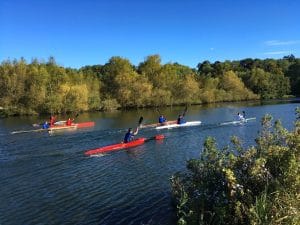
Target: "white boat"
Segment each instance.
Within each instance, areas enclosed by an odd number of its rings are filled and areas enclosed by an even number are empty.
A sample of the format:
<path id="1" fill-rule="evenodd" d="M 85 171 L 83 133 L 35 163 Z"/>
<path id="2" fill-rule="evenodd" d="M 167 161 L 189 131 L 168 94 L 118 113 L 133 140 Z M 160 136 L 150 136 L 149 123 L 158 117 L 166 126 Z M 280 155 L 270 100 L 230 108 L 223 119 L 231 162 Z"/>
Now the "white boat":
<path id="1" fill-rule="evenodd" d="M 181 127 L 196 126 L 200 125 L 201 123 L 201 121 L 190 121 L 192 122 L 188 122 L 181 124 L 172 124 L 160 126 L 158 126 L 154 129 L 168 129 Z"/>
<path id="2" fill-rule="evenodd" d="M 242 124 L 246 123 L 251 120 L 256 120 L 256 117 L 252 117 L 254 118 L 249 118 L 241 120 L 233 121 L 228 122 L 220 123 L 220 125 L 224 125 L 235 124 Z"/>
<path id="3" fill-rule="evenodd" d="M 53 124 L 55 125 L 65 125 L 66 121 L 58 121 Z"/>

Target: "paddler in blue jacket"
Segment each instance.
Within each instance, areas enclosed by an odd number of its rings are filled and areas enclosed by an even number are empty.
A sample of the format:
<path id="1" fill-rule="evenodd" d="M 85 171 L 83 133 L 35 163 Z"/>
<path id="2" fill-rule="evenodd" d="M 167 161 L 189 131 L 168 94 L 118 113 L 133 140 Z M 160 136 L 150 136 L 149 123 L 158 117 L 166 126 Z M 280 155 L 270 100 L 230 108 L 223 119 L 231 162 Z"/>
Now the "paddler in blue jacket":
<path id="1" fill-rule="evenodd" d="M 177 120 L 177 124 L 182 124 L 186 123 L 185 119 L 184 119 L 183 115 L 179 115 Z"/>
<path id="2" fill-rule="evenodd" d="M 161 114 L 159 118 L 159 122 L 162 126 L 163 123 L 167 122 L 167 119 L 162 115 Z"/>
<path id="3" fill-rule="evenodd" d="M 45 121 L 42 126 L 43 129 L 48 129 L 50 127 L 47 121 Z"/>
<path id="4" fill-rule="evenodd" d="M 138 133 L 138 129 L 137 127 L 135 132 L 132 131 L 132 127 L 131 129 L 130 127 L 125 135 L 124 139 L 124 143 L 127 143 L 133 140 L 135 135 L 139 134 Z"/>

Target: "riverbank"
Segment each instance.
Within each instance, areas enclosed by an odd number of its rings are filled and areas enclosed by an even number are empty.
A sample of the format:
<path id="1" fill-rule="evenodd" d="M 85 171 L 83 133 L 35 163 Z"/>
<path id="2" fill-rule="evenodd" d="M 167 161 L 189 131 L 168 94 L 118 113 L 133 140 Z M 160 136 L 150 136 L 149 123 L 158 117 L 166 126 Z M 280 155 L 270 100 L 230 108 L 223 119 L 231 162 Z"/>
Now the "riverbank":
<path id="1" fill-rule="evenodd" d="M 260 104 L 275 104 L 283 102 L 287 102 L 296 103 L 300 102 L 300 98 L 298 97 L 292 96 L 288 96 L 285 98 L 280 99 L 260 100 L 236 101 L 224 101 L 208 103 L 194 104 L 190 104 L 190 106 L 209 106 L 214 107 L 214 106 L 227 104 L 234 103 Z M 31 110 L 26 111 L 25 109 L 21 109 L 21 111 L 19 108 L 15 107 L 8 108 L 0 107 L 0 118 L 14 117 L 23 116 L 48 116 L 52 114 L 48 113 L 38 113 Z M 148 106 L 146 107 L 136 107 L 121 109 L 123 108 L 114 108 L 112 107 L 106 110 L 95 110 L 83 111 L 80 113 L 97 112 L 103 112 L 120 111 L 124 111 L 142 109 L 158 110 L 156 106 Z M 184 107 L 187 105 L 183 104 L 175 104 L 173 105 L 168 105 L 160 107 L 160 109 L 163 108 L 168 108 L 177 107 L 181 106 Z M 62 113 L 56 113 L 56 115 L 63 115 L 67 116 L 68 115 L 77 114 L 78 112 L 77 110 L 76 112 Z"/>

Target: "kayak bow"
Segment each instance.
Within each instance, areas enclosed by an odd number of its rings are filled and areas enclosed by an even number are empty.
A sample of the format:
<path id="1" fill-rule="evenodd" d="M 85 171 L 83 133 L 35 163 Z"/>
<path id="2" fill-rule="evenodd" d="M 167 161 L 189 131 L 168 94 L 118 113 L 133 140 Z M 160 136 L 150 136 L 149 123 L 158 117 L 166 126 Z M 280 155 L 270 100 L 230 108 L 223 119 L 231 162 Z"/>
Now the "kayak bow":
<path id="1" fill-rule="evenodd" d="M 86 151 L 84 154 L 88 156 L 91 155 L 104 153 L 108 152 L 115 151 L 123 149 L 130 148 L 141 145 L 148 141 L 153 140 L 160 140 L 164 139 L 164 135 L 156 135 L 156 136 L 149 138 L 139 138 L 130 142 L 126 143 L 120 143 L 106 146 L 90 150 Z"/>

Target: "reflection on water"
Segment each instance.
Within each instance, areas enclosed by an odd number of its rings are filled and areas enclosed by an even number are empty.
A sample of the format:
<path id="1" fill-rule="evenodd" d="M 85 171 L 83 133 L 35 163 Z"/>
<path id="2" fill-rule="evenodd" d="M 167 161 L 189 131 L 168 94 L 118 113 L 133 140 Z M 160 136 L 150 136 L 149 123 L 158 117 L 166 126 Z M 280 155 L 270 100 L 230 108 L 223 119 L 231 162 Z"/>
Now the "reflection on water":
<path id="1" fill-rule="evenodd" d="M 206 137 L 211 136 L 215 137 L 220 147 L 227 145 L 232 135 L 236 135 L 242 139 L 245 146 L 254 145 L 254 140 L 260 128 L 260 118 L 267 113 L 272 114 L 275 119 L 280 119 L 285 127 L 292 128 L 295 117 L 294 110 L 299 105 L 299 101 L 267 104 L 259 102 L 227 103 L 189 107 L 186 116 L 187 121 L 202 120 L 201 126 L 161 130 L 149 129 L 141 129 L 137 137 L 150 137 L 162 133 L 166 138 L 162 141 L 150 141 L 140 146 L 130 149 L 111 153 L 96 157 L 87 157 L 83 154 L 85 150 L 120 142 L 128 127 L 136 127 L 140 116 L 145 117 L 145 123 L 152 123 L 157 121 L 158 117 L 157 111 L 153 109 L 141 109 L 122 112 L 118 111 L 110 113 L 82 113 L 76 118 L 78 122 L 89 121 L 95 121 L 97 125 L 93 128 L 50 135 L 46 133 L 29 133 L 11 136 L 10 131 L 32 129 L 32 124 L 45 120 L 47 118 L 31 117 L 5 118 L 0 120 L 0 174 L 1 184 L 0 207 L 0 224 L 138 224 L 151 222 L 153 224 L 175 224 L 176 218 L 171 200 L 169 178 L 175 172 L 185 170 L 185 163 L 188 159 L 198 157 L 202 149 L 202 145 Z M 258 118 L 243 125 L 235 124 L 220 126 L 220 123 L 235 120 L 237 112 L 246 111 L 246 116 Z M 178 114 L 183 113 L 184 107 L 170 107 L 159 109 L 169 120 L 177 119 Z M 58 120 L 65 119 L 58 116 Z"/>

